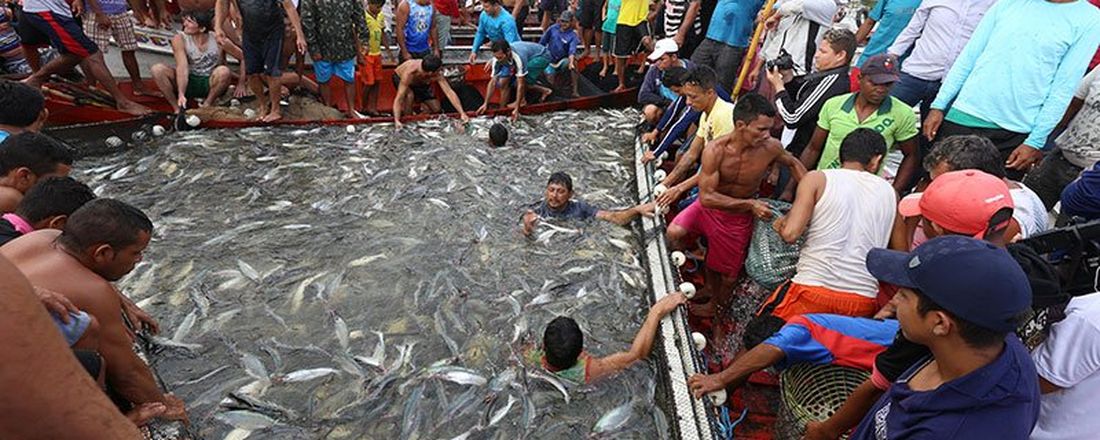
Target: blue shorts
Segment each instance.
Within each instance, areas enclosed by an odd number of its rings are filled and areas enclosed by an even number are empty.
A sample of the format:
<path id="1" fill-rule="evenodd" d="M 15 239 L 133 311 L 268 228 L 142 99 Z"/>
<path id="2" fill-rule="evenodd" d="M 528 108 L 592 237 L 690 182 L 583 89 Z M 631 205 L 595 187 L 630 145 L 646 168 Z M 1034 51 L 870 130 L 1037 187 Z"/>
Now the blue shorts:
<path id="1" fill-rule="evenodd" d="M 91 323 L 91 316 L 84 312 L 77 313 L 69 313 L 70 322 L 67 324 L 61 321 L 59 317 L 51 313 L 51 316 L 70 347 L 83 337 L 85 332 Z"/>
<path id="2" fill-rule="evenodd" d="M 334 62 L 328 61 L 314 61 L 313 65 L 316 81 L 320 84 L 327 84 L 331 79 L 334 74 L 346 83 L 354 83 L 356 62 L 354 58 L 346 60 Z"/>
<path id="3" fill-rule="evenodd" d="M 242 49 L 244 54 L 247 75 L 265 75 L 271 77 L 277 77 L 282 75 L 280 64 L 284 37 L 283 27 L 279 26 L 277 30 L 265 35 L 250 35 L 246 33 L 242 36 Z"/>

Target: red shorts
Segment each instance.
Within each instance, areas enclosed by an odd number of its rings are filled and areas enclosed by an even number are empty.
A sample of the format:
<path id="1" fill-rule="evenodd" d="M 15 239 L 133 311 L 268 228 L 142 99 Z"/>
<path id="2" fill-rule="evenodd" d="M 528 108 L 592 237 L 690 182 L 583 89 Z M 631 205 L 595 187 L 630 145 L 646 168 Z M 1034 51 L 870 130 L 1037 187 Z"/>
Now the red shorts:
<path id="1" fill-rule="evenodd" d="M 364 62 L 359 70 L 360 74 L 359 77 L 361 85 L 372 86 L 378 83 L 382 77 L 382 58 L 380 54 L 378 55 L 364 55 Z"/>
<path id="2" fill-rule="evenodd" d="M 740 273 L 747 254 L 747 248 L 752 236 L 753 226 L 753 216 L 747 213 L 737 214 L 703 207 L 697 199 L 674 218 L 672 223 L 692 233 L 704 236 L 708 242 L 705 265 L 709 268 L 730 277 L 737 277 Z"/>

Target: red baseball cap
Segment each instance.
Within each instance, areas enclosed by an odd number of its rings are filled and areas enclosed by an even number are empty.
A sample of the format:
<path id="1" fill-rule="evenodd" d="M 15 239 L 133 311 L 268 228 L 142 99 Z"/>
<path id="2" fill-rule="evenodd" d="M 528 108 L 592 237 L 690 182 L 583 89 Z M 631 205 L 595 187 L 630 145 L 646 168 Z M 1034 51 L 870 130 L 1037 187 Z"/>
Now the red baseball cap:
<path id="1" fill-rule="evenodd" d="M 899 204 L 899 213 L 905 217 L 922 216 L 950 231 L 981 238 L 990 226 L 990 222 L 997 212 L 1005 208 L 1013 209 L 1014 205 L 1009 189 L 1001 178 L 976 170 L 969 169 L 945 173 L 933 180 L 923 193 L 916 193 L 903 198 Z"/>

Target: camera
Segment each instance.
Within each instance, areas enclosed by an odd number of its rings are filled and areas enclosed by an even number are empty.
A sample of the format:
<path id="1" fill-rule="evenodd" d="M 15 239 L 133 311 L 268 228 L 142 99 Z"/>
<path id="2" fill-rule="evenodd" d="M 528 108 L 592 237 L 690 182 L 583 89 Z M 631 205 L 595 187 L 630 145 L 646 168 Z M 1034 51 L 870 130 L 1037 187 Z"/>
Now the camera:
<path id="1" fill-rule="evenodd" d="M 787 51 L 781 49 L 779 56 L 771 60 L 766 61 L 765 66 L 768 71 L 775 69 L 781 70 L 793 70 L 795 66 L 793 58 Z"/>
<path id="2" fill-rule="evenodd" d="M 1045 256 L 1046 260 L 1055 267 L 1061 281 L 1062 291 L 1072 297 L 1097 292 L 1097 276 L 1100 271 L 1100 219 L 1089 222 L 1071 225 L 1043 232 L 1018 242 L 1016 244 L 1027 246 L 1036 253 Z"/>

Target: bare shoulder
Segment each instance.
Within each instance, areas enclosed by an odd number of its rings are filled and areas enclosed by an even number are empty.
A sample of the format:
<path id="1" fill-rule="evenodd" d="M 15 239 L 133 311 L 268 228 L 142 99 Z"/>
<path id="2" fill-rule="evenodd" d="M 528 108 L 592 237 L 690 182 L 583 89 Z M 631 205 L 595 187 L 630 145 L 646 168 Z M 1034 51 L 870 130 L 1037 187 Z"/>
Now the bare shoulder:
<path id="1" fill-rule="evenodd" d="M 777 139 L 773 137 L 769 137 L 765 144 L 766 150 L 778 156 L 782 156 L 783 154 L 787 152 L 781 142 Z"/>
<path id="2" fill-rule="evenodd" d="M 0 213 L 5 213 L 14 212 L 24 195 L 14 188 L 4 186 L 0 186 Z"/>

